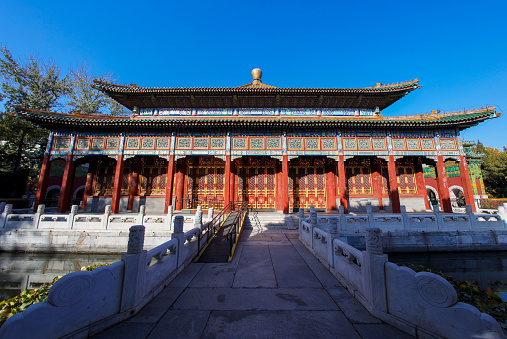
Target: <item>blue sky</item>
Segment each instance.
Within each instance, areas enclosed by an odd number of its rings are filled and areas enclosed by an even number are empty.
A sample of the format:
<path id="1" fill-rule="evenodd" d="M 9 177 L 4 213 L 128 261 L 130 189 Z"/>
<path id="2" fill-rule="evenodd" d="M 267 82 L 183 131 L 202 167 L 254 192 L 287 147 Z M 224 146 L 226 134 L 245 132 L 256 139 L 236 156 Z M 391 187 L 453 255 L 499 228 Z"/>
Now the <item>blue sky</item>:
<path id="1" fill-rule="evenodd" d="M 386 116 L 426 113 L 435 110 L 450 111 L 492 105 L 507 113 L 507 27 L 505 20 L 507 1 L 233 1 L 148 1 L 3 1 L 0 5 L 0 44 L 7 46 L 16 57 L 25 57 L 34 54 L 60 65 L 64 73 L 71 67 L 86 62 L 96 74 L 113 73 L 118 82 L 151 87 L 227 87 L 243 85 L 251 81 L 250 70 L 259 66 L 263 71 L 263 82 L 278 87 L 368 87 L 378 82 L 391 83 L 418 78 L 422 87 L 382 112 Z M 503 116 L 464 131 L 462 135 L 465 140 L 481 140 L 485 145 L 500 148 L 507 145 L 507 117 Z"/>

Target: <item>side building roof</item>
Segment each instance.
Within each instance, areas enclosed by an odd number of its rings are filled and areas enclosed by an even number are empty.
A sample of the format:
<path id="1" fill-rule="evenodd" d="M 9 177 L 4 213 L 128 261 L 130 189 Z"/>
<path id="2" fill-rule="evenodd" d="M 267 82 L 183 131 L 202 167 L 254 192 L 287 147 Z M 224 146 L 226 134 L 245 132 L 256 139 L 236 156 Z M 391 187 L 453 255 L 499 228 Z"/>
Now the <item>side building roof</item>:
<path id="1" fill-rule="evenodd" d="M 488 119 L 499 117 L 502 113 L 497 113 L 495 107 L 490 106 L 485 108 L 446 113 L 434 112 L 425 114 L 415 115 L 384 117 L 380 115 L 368 117 L 338 116 L 206 116 L 142 116 L 134 114 L 127 116 L 89 115 L 78 113 L 60 113 L 36 110 L 17 107 L 13 115 L 32 122 L 40 126 L 53 130 L 83 129 L 102 130 L 112 128 L 130 128 L 141 129 L 194 127 L 201 128 L 214 127 L 269 128 L 299 128 L 303 127 L 324 128 L 340 127 L 345 128 L 403 128 L 407 129 L 452 128 L 466 129 Z"/>

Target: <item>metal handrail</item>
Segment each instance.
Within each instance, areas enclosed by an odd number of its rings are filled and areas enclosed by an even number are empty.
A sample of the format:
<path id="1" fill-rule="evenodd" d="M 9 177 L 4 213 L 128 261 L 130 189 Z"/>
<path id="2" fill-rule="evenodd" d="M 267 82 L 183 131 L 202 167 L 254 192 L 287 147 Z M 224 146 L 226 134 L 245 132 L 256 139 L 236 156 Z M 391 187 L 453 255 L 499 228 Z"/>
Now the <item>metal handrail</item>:
<path id="1" fill-rule="evenodd" d="M 230 249 L 229 253 L 230 253 L 228 261 L 231 262 L 240 237 L 245 216 L 248 212 L 248 202 L 244 201 L 246 202 L 242 202 L 238 212 L 233 222 L 227 231 L 226 235 L 230 245 Z"/>
<path id="2" fill-rule="evenodd" d="M 220 228 L 230 213 L 232 208 L 232 204 L 231 202 L 225 206 L 212 220 L 204 225 L 201 229 L 199 233 L 198 240 L 198 253 L 194 261 L 198 260 Z M 201 250 L 201 244 L 204 238 L 206 238 L 206 244 Z"/>

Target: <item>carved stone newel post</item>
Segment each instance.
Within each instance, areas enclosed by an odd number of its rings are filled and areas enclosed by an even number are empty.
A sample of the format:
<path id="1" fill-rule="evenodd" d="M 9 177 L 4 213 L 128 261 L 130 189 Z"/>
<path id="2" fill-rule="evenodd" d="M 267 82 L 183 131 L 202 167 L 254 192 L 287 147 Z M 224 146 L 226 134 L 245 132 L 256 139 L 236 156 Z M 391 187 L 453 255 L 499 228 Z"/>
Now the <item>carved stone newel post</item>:
<path id="1" fill-rule="evenodd" d="M 387 300 L 385 284 L 385 275 L 384 266 L 387 261 L 388 257 L 382 250 L 381 231 L 379 228 L 367 228 L 365 236 L 366 247 L 366 251 L 363 251 L 363 256 L 362 271 L 364 282 L 365 297 L 372 307 L 377 309 L 383 312 L 387 312 Z"/>
<path id="2" fill-rule="evenodd" d="M 146 279 L 147 263 L 147 251 L 143 249 L 144 243 L 145 227 L 141 225 L 131 226 L 129 230 L 129 236 L 127 252 L 122 254 L 122 260 L 125 266 L 121 305 L 121 311 L 125 311 L 134 308 L 143 298 L 146 293 L 144 283 Z"/>

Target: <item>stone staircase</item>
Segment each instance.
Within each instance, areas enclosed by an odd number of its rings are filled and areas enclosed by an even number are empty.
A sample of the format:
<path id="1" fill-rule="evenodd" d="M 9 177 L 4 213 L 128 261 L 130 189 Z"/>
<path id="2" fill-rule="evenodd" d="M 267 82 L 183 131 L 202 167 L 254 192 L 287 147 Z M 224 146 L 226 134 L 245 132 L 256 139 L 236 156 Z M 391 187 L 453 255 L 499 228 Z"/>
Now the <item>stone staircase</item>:
<path id="1" fill-rule="evenodd" d="M 297 215 L 285 215 L 279 212 L 258 212 L 257 216 L 254 212 L 249 212 L 245 220 L 244 228 L 249 229 L 269 230 L 284 229 L 296 229 L 298 224 L 298 219 Z"/>

